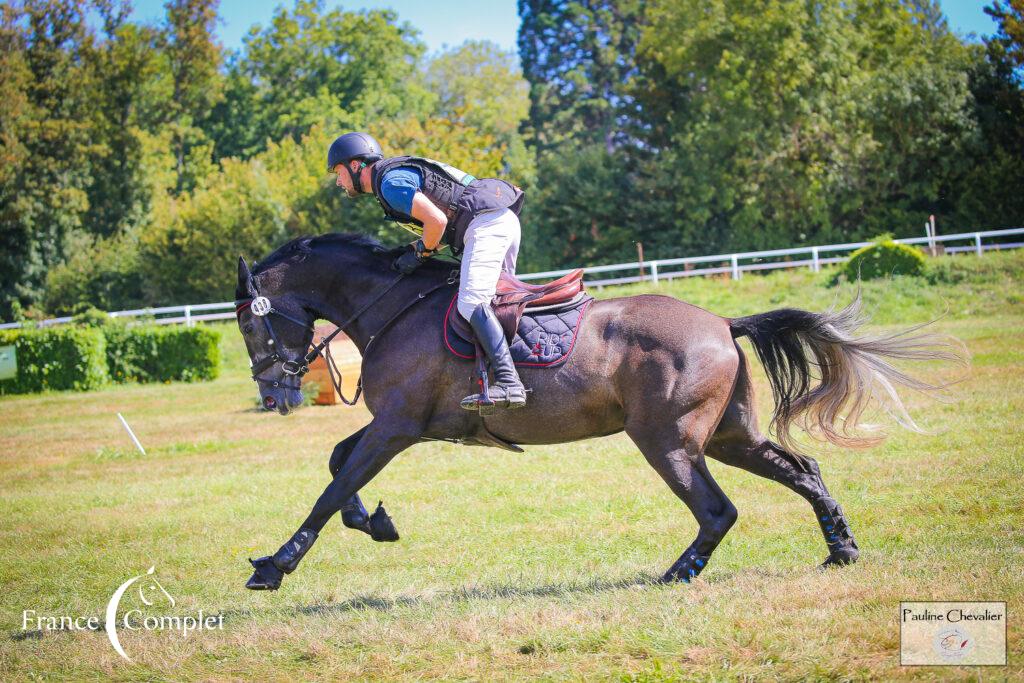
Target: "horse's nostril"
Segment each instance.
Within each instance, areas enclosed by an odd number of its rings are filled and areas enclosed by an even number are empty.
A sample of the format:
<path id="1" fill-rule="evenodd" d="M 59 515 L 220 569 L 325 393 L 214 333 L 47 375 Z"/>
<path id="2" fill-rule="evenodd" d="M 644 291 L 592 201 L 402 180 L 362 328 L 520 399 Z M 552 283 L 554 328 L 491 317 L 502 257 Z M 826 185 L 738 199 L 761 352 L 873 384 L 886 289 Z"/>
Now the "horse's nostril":
<path id="1" fill-rule="evenodd" d="M 270 410 L 274 410 L 276 406 L 276 400 L 271 396 L 266 396 L 263 401 L 265 409 Z"/>

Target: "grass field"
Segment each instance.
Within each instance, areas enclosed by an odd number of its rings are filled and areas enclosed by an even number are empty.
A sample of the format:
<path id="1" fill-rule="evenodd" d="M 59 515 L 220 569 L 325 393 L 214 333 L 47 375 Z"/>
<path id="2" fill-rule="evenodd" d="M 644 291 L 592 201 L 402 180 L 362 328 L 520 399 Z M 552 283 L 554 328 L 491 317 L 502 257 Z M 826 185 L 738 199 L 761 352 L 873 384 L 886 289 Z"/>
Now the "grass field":
<path id="1" fill-rule="evenodd" d="M 826 482 L 846 511 L 863 553 L 861 563 L 841 571 L 818 572 L 826 551 L 809 506 L 783 487 L 711 461 L 712 473 L 740 511 L 738 522 L 693 585 L 652 584 L 692 540 L 697 524 L 623 435 L 562 446 L 530 447 L 525 455 L 440 444 L 421 445 L 398 457 L 363 493 L 368 505 L 383 498 L 403 537 L 397 544 L 378 544 L 332 520 L 306 560 L 277 593 L 250 593 L 242 588 L 251 571 L 245 559 L 272 551 L 292 533 L 328 480 L 327 459 L 334 444 L 369 420 L 364 408 L 306 408 L 287 418 L 259 412 L 237 331 L 225 327 L 226 373 L 214 383 L 116 387 L 87 394 L 61 393 L 0 399 L 0 602 L 2 679 L 224 680 L 489 679 L 523 678 L 659 680 L 1024 679 L 1021 613 L 1024 590 L 1024 513 L 1020 510 L 1024 469 L 1024 254 L 955 257 L 932 266 L 929 277 L 866 284 L 863 292 L 879 326 L 905 325 L 947 314 L 935 327 L 963 339 L 973 356 L 969 375 L 946 404 L 910 396 L 911 409 L 932 435 L 897 432 L 883 447 L 857 453 L 825 448 L 818 457 Z M 1008 668 L 906 668 L 899 666 L 898 602 L 909 600 L 1006 600 L 1010 605 Z M 22 629 L 24 613 L 101 617 L 115 587 L 151 567 L 177 605 L 156 604 L 154 613 L 223 612 L 223 629 L 195 634 L 122 630 L 121 641 L 133 662 L 121 660 L 102 631 L 36 632 Z M 830 273 L 792 272 L 732 281 L 693 280 L 603 291 L 601 297 L 658 289 L 728 316 L 790 305 L 818 309 L 849 299 L 850 286 L 829 287 Z M 127 416 L 150 453 L 136 454 L 114 413 Z M 771 406 L 760 368 L 755 371 L 764 415 Z M 957 376 L 953 369 L 938 369 L 937 378 Z"/>

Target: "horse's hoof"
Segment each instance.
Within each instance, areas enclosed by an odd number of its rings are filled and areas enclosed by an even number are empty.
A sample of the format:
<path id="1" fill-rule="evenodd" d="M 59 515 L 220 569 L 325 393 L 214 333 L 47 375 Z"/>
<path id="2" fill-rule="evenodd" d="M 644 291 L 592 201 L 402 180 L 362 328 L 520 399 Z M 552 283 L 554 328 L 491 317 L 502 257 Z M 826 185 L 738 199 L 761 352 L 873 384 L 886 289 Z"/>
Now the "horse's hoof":
<path id="1" fill-rule="evenodd" d="M 255 560 L 249 559 L 249 561 L 255 569 L 255 571 L 246 584 L 246 588 L 250 590 L 277 590 L 280 586 L 283 576 L 283 572 L 275 566 L 270 556 L 265 556 Z"/>
<path id="2" fill-rule="evenodd" d="M 659 583 L 665 584 L 676 583 L 683 583 L 690 584 L 690 578 L 671 570 L 667 572 L 660 578 Z"/>
<path id="3" fill-rule="evenodd" d="M 826 569 L 835 566 L 844 566 L 854 564 L 859 558 L 859 550 L 853 547 L 844 547 L 832 551 L 828 558 L 820 565 L 820 569 Z"/>
<path id="4" fill-rule="evenodd" d="M 394 542 L 399 540 L 399 534 L 390 517 L 386 512 L 382 505 L 382 501 L 379 501 L 378 506 L 374 513 L 369 517 L 369 525 L 371 537 L 374 541 L 383 542 Z"/>

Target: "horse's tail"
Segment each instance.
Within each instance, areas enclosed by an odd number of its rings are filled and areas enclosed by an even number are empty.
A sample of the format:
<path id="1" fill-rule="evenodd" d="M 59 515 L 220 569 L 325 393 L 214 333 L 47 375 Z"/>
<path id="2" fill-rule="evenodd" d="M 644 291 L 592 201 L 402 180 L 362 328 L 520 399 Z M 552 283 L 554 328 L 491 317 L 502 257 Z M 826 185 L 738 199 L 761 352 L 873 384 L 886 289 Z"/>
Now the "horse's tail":
<path id="1" fill-rule="evenodd" d="M 875 426 L 860 423 L 861 418 L 873 397 L 904 427 L 918 432 L 922 431 L 909 415 L 895 387 L 900 386 L 927 392 L 935 392 L 949 385 L 934 385 L 917 379 L 892 366 L 891 360 L 919 361 L 938 360 L 965 362 L 961 344 L 950 338 L 932 334 L 913 334 L 929 323 L 924 323 L 896 333 L 877 336 L 855 336 L 856 331 L 865 321 L 859 292 L 847 308 L 818 313 L 788 308 L 729 320 L 733 337 L 748 336 L 765 369 L 774 395 L 776 405 L 771 425 L 780 444 L 790 452 L 799 452 L 790 433 L 793 424 L 801 425 L 811 436 L 842 446 L 860 448 L 875 445 L 885 438 Z"/>

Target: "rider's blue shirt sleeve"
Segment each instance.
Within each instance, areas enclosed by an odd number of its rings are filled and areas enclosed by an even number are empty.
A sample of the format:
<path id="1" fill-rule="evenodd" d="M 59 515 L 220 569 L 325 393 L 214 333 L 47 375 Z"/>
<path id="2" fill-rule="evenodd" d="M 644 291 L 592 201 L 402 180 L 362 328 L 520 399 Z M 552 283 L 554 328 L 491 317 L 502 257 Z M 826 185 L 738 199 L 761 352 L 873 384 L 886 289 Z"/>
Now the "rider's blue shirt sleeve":
<path id="1" fill-rule="evenodd" d="M 413 199 L 416 192 L 421 189 L 423 181 L 421 174 L 418 169 L 407 167 L 400 167 L 387 172 L 381 180 L 380 191 L 382 198 L 394 209 L 406 214 L 411 215 Z"/>

